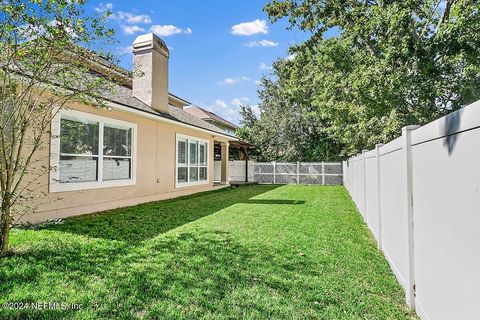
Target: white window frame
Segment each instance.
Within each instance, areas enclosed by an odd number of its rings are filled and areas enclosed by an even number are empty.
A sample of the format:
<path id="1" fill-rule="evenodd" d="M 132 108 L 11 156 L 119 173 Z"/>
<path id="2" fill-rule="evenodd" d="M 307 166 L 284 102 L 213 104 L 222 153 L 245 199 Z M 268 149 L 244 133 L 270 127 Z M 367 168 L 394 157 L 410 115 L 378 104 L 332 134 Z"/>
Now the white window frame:
<path id="1" fill-rule="evenodd" d="M 209 184 L 210 151 L 210 141 L 205 139 L 200 138 L 177 133 L 176 135 L 175 144 L 176 144 L 175 149 L 175 188 L 179 188 L 195 186 Z M 189 150 L 191 141 L 194 142 L 198 142 L 197 147 L 197 155 L 198 181 L 178 182 L 178 167 L 185 167 L 190 168 L 190 159 Z M 207 172 L 206 171 L 207 180 L 200 180 L 200 167 L 206 167 L 204 166 L 200 166 L 200 143 L 206 144 L 207 154 L 206 162 L 206 166 Z M 178 141 L 186 140 L 187 154 L 186 165 L 179 165 L 178 160 Z M 187 168 L 187 180 L 191 179 L 190 178 L 190 172 Z"/>
<path id="2" fill-rule="evenodd" d="M 137 144 L 137 124 L 128 122 L 79 111 L 66 109 L 58 111 L 52 121 L 51 128 L 51 150 L 50 165 L 52 169 L 50 171 L 50 180 L 49 191 L 50 193 L 93 189 L 115 187 L 136 185 L 136 166 Z M 60 176 L 59 168 L 60 160 L 60 127 L 62 118 L 81 121 L 98 122 L 99 126 L 98 176 L 98 181 L 86 182 L 78 182 L 60 183 Z M 131 141 L 131 170 L 130 179 L 124 179 L 103 181 L 103 158 L 112 158 L 112 156 L 103 156 L 103 140 L 104 126 L 110 126 L 116 128 L 122 128 L 131 129 L 132 134 Z M 130 157 L 121 157 L 124 158 L 130 158 Z"/>

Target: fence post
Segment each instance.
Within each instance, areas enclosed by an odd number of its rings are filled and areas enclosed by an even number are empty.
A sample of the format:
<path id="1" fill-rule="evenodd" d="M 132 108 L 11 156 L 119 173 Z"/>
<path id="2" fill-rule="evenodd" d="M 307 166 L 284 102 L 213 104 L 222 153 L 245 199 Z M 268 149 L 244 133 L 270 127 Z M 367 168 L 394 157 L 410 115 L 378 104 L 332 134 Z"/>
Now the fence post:
<path id="1" fill-rule="evenodd" d="M 297 180 L 297 186 L 299 183 L 299 163 L 297 160 L 297 178 L 296 176 Z"/>
<path id="2" fill-rule="evenodd" d="M 377 204 L 378 226 L 378 247 L 381 251 L 382 247 L 382 229 L 381 208 L 381 179 L 380 158 L 380 148 L 384 145 L 382 144 L 376 144 L 375 148 L 376 152 L 376 156 L 377 176 Z"/>
<path id="3" fill-rule="evenodd" d="M 360 165 L 363 163 L 362 160 L 362 155 L 363 154 L 359 153 L 357 155 L 357 161 L 358 159 L 357 166 L 357 174 L 356 172 L 357 178 L 357 182 L 355 185 L 355 187 L 357 191 L 355 197 L 355 203 L 357 206 L 358 210 L 362 216 L 363 218 L 363 214 L 361 206 L 362 202 L 361 204 L 362 199 L 360 197 L 362 189 L 361 190 L 360 181 L 360 174 L 362 173 L 360 169 L 361 169 Z"/>
<path id="4" fill-rule="evenodd" d="M 252 182 L 255 182 L 255 161 L 253 160 L 251 161 L 252 165 L 252 171 L 251 169 L 252 175 Z"/>
<path id="5" fill-rule="evenodd" d="M 352 167 L 352 191 L 354 203 L 357 204 L 357 198 L 356 200 L 357 194 L 357 187 L 356 189 L 358 179 L 357 176 L 357 156 L 355 155 L 353 156 Z"/>
<path id="6" fill-rule="evenodd" d="M 357 191 L 356 187 L 358 179 L 357 178 L 357 156 L 355 155 L 351 158 L 353 158 L 352 165 L 352 180 L 351 178 L 352 184 L 352 189 L 353 199 L 356 205 L 357 202 L 356 200 L 357 195 Z"/>
<path id="7" fill-rule="evenodd" d="M 325 168 L 323 160 L 321 165 L 322 171 L 322 185 L 325 185 Z"/>
<path id="8" fill-rule="evenodd" d="M 406 296 L 407 303 L 411 309 L 415 309 L 415 274 L 414 239 L 413 202 L 413 181 L 412 158 L 412 143 L 411 132 L 420 126 L 407 126 L 402 129 L 402 145 L 404 161 L 404 170 L 403 174 L 406 193 L 404 199 L 406 208 L 407 222 L 408 250 L 409 268 L 408 273 L 409 273 Z"/>
<path id="9" fill-rule="evenodd" d="M 276 184 L 276 161 L 274 161 L 273 164 L 273 184 Z"/>
<path id="10" fill-rule="evenodd" d="M 363 206 L 363 212 L 365 221 L 368 225 L 367 214 L 367 184 L 366 157 L 366 152 L 367 154 L 368 150 L 362 150 L 362 164 L 363 168 L 362 172 L 363 176 L 363 187 L 362 185 L 363 191 L 363 200 L 362 198 Z"/>

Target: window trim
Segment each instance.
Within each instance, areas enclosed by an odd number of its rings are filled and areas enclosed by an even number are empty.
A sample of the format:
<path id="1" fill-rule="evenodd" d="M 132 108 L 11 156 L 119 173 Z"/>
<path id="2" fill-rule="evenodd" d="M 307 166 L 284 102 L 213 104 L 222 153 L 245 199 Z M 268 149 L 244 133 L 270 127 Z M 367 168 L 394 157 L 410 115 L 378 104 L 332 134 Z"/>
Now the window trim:
<path id="1" fill-rule="evenodd" d="M 175 144 L 175 164 L 174 168 L 175 172 L 175 188 L 181 188 L 195 186 L 204 185 L 209 184 L 210 180 L 209 178 L 210 154 L 210 141 L 206 139 L 199 138 L 194 136 L 189 136 L 184 134 L 176 133 Z M 198 175 L 199 180 L 191 182 L 178 182 L 178 171 L 179 165 L 178 160 L 178 142 L 181 140 L 187 140 L 187 150 L 189 150 L 189 145 L 190 140 L 195 141 L 199 143 L 205 143 L 206 145 L 207 151 L 206 166 L 200 166 L 200 157 L 198 157 L 197 162 L 197 168 L 206 167 L 207 171 L 207 180 L 200 180 L 200 169 Z M 189 151 L 188 151 L 187 155 L 186 164 L 179 167 L 190 167 Z M 200 147 L 198 143 L 197 148 L 197 156 L 200 151 Z M 189 180 L 189 170 L 187 170 L 187 177 Z"/>
<path id="2" fill-rule="evenodd" d="M 136 166 L 137 144 L 137 125 L 133 123 L 75 110 L 63 109 L 57 112 L 52 120 L 51 129 L 50 168 L 49 193 L 61 192 L 85 190 L 115 187 L 136 185 Z M 62 118 L 80 121 L 95 122 L 99 122 L 99 143 L 98 166 L 98 181 L 88 182 L 59 183 L 59 179 L 60 147 L 60 127 Z M 127 179 L 111 180 L 103 181 L 103 158 L 108 156 L 103 155 L 103 131 L 105 125 L 115 127 L 119 127 L 132 130 L 131 147 L 131 178 Z"/>

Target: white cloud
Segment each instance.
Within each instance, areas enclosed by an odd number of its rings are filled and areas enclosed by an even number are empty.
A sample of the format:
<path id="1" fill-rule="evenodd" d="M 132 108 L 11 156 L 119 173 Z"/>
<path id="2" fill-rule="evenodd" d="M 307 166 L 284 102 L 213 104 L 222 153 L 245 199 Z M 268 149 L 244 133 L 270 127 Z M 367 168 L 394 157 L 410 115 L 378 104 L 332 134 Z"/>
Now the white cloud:
<path id="1" fill-rule="evenodd" d="M 285 59 L 285 60 L 292 61 L 295 59 L 296 55 L 296 53 L 295 53 L 288 55 Z"/>
<path id="2" fill-rule="evenodd" d="M 261 33 L 266 34 L 268 33 L 268 27 L 265 20 L 261 20 L 257 19 L 255 20 L 250 22 L 246 22 L 235 25 L 231 27 L 231 33 L 235 35 L 246 36 L 248 36 Z"/>
<path id="3" fill-rule="evenodd" d="M 279 45 L 279 43 L 277 42 L 272 41 L 268 40 L 262 40 L 260 41 L 253 41 L 246 44 L 245 44 L 246 46 L 251 48 L 254 47 L 275 47 Z"/>
<path id="4" fill-rule="evenodd" d="M 137 24 L 139 23 L 148 24 L 152 22 L 151 18 L 147 15 L 142 14 L 136 15 L 132 13 L 128 12 L 125 12 L 119 11 L 117 12 L 112 14 L 109 18 L 122 21 L 129 24 Z"/>
<path id="5" fill-rule="evenodd" d="M 231 103 L 234 105 L 238 106 L 242 104 L 241 100 L 239 98 L 236 98 L 232 99 Z"/>
<path id="6" fill-rule="evenodd" d="M 214 106 L 221 109 L 228 109 L 228 106 L 225 101 L 217 99 L 218 100 L 215 100 Z"/>
<path id="7" fill-rule="evenodd" d="M 262 62 L 259 67 L 260 70 L 272 70 L 273 68 L 273 67 L 266 64 L 267 63 Z"/>
<path id="8" fill-rule="evenodd" d="M 50 36 L 50 35 L 44 26 L 36 26 L 29 24 L 25 24 L 17 28 L 19 35 L 23 38 L 18 41 L 30 41 L 37 38 L 41 36 Z M 74 29 L 54 19 L 46 24 L 50 27 L 61 29 L 72 38 L 77 38 L 78 36 Z"/>
<path id="9" fill-rule="evenodd" d="M 261 83 L 261 81 L 260 80 L 256 80 L 254 83 L 257 85 L 260 85 Z"/>
<path id="10" fill-rule="evenodd" d="M 223 118 L 224 118 L 233 123 L 238 124 L 241 117 L 240 114 L 240 109 L 239 105 L 247 103 L 249 99 L 245 97 L 240 97 L 242 98 L 237 98 L 233 99 L 229 104 L 225 100 L 217 99 L 211 104 L 206 104 L 199 102 L 195 102 L 194 104 L 206 109 L 214 113 Z M 251 106 L 257 114 L 258 107 L 256 106 Z"/>
<path id="11" fill-rule="evenodd" d="M 261 117 L 260 116 L 261 113 L 258 105 L 253 105 L 255 106 L 251 106 L 251 107 L 253 111 L 257 117 Z"/>
<path id="12" fill-rule="evenodd" d="M 121 27 L 124 33 L 128 35 L 132 35 L 139 32 L 144 32 L 145 30 L 145 29 L 136 25 L 128 26 L 122 25 Z"/>
<path id="13" fill-rule="evenodd" d="M 243 77 L 231 78 L 226 78 L 218 83 L 220 84 L 227 85 L 235 84 L 242 81 L 248 81 L 249 79 L 248 77 L 242 76 Z"/>
<path id="14" fill-rule="evenodd" d="M 154 33 L 158 36 L 169 36 L 177 34 L 188 34 L 188 35 L 192 34 L 192 30 L 190 28 L 182 29 L 177 27 L 173 25 L 154 25 L 150 27 L 149 31 Z"/>
<path id="15" fill-rule="evenodd" d="M 118 11 L 113 13 L 109 16 L 109 20 L 110 19 L 118 21 L 123 32 L 128 35 L 132 35 L 140 32 L 144 32 L 147 30 L 138 24 L 151 24 L 152 20 L 150 16 L 145 14 L 135 14 L 131 12 Z M 192 28 L 184 28 L 186 29 L 179 28 L 173 25 L 152 25 L 147 31 L 152 32 L 160 36 L 170 36 L 176 34 L 192 34 Z M 109 3 L 105 4 L 101 3 L 98 7 L 94 8 L 96 12 L 103 13 L 107 11 L 112 11 L 113 7 L 113 3 Z"/>
<path id="16" fill-rule="evenodd" d="M 238 80 L 230 78 L 226 78 L 223 82 L 225 83 L 223 84 L 233 84 L 237 82 L 238 82 Z"/>
<path id="17" fill-rule="evenodd" d="M 107 11 L 111 11 L 113 8 L 113 4 L 111 3 L 105 3 L 107 4 L 100 3 L 99 6 L 94 8 L 95 11 L 99 13 L 103 13 Z"/>
<path id="18" fill-rule="evenodd" d="M 133 51 L 133 46 L 127 46 L 125 47 L 120 47 L 117 49 L 117 53 L 120 55 L 124 55 L 131 54 Z"/>
<path id="19" fill-rule="evenodd" d="M 247 103 L 248 103 L 249 99 L 245 97 L 241 97 L 243 98 L 236 98 L 232 99 L 231 104 L 235 106 L 238 106 L 243 105 Z"/>
<path id="20" fill-rule="evenodd" d="M 238 123 L 239 117 L 239 110 L 238 106 L 232 106 L 228 105 L 225 101 L 218 99 L 216 99 L 213 105 L 206 106 L 205 108 L 210 111 L 232 122 L 237 123 Z"/>
<path id="21" fill-rule="evenodd" d="M 112 12 L 113 6 L 112 2 L 106 4 L 100 3 L 99 7 L 94 8 L 95 11 L 99 13 L 104 13 L 109 10 L 112 13 L 107 17 L 110 19 L 119 21 L 123 24 L 148 24 L 152 23 L 152 19 L 148 15 L 144 14 L 135 14 L 130 12 L 126 12 L 122 11 Z"/>

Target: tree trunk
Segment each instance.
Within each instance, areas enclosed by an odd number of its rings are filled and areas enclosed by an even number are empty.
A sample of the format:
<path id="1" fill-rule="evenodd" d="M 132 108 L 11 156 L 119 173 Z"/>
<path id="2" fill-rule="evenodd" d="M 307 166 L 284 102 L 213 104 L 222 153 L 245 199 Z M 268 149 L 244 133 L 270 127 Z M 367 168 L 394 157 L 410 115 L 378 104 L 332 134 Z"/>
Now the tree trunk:
<path id="1" fill-rule="evenodd" d="M 2 208 L 0 214 L 1 219 L 0 224 L 0 258 L 4 257 L 7 253 L 9 249 L 9 238 L 11 213 L 11 209 L 9 206 Z"/>

